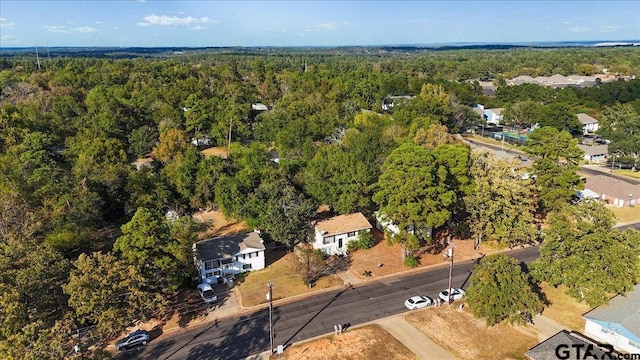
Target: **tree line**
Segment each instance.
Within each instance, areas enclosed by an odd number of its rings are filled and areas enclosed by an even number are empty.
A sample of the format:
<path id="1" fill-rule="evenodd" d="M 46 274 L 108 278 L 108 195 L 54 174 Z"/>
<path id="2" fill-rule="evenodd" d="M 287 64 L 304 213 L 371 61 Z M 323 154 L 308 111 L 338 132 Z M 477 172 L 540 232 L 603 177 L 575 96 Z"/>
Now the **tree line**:
<path id="1" fill-rule="evenodd" d="M 536 236 L 534 213 L 561 211 L 581 184 L 574 172 L 581 155 L 576 146 L 574 110 L 603 114 L 603 134 L 633 156 L 637 142 L 626 141 L 618 123 L 633 127 L 638 118 L 638 81 L 607 83 L 594 90 L 552 90 L 522 85 L 498 92 L 493 99 L 484 97 L 478 84 L 458 81 L 465 78 L 522 71 L 522 66 L 547 58 L 560 63 L 542 71 L 576 71 L 561 60 L 574 55 L 580 61 L 628 71 L 619 55 L 638 56 L 627 48 L 592 51 L 490 52 L 464 51 L 414 55 L 350 56 L 306 53 L 275 56 L 203 54 L 193 58 L 137 59 L 55 58 L 39 71 L 28 58 L 4 58 L 0 63 L 0 170 L 1 242 L 0 353 L 6 358 L 63 358 L 69 354 L 70 329 L 95 325 L 94 339 L 100 346 L 136 321 L 161 316 L 169 298 L 192 274 L 191 248 L 199 226 L 187 215 L 195 209 L 218 207 L 227 215 L 240 218 L 261 229 L 266 239 L 291 247 L 305 238 L 318 205 L 325 204 L 336 214 L 361 211 L 368 215 L 380 209 L 404 230 L 393 240 L 401 243 L 407 264 L 414 264 L 416 247 L 433 241 L 431 229 L 473 234 L 474 239 L 512 245 L 533 241 Z M 524 126 L 530 107 L 543 127 L 532 133 L 528 150 L 539 159 L 527 177 L 510 162 L 474 153 L 454 134 L 481 121 L 469 107 L 475 103 L 513 106 L 509 120 Z M 205 155 L 190 141 L 204 138 L 228 151 L 226 158 Z M 380 109 L 386 95 L 413 95 L 386 113 Z M 270 111 L 258 112 L 250 109 L 256 101 L 266 104 Z M 146 157 L 149 161 L 135 168 L 133 160 Z M 177 219 L 165 216 L 169 210 L 178 214 Z"/>

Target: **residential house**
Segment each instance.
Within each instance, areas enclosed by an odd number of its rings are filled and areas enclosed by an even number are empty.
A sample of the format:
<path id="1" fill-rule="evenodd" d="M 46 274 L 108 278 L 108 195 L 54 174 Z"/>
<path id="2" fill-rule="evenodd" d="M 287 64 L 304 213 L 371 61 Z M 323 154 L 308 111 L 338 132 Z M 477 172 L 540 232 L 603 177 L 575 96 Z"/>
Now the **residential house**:
<path id="1" fill-rule="evenodd" d="M 202 279 L 208 279 L 215 281 L 219 278 L 229 275 L 236 275 L 247 271 L 265 269 L 265 247 L 258 231 L 253 232 L 244 233 L 204 240 L 193 244 L 194 256 L 194 261 Z"/>
<path id="2" fill-rule="evenodd" d="M 381 107 L 383 111 L 388 111 L 392 110 L 394 106 L 400 102 L 407 101 L 408 101 L 414 98 L 414 96 L 406 95 L 400 95 L 398 96 L 388 96 L 384 99 L 383 99 Z"/>
<path id="3" fill-rule="evenodd" d="M 376 221 L 376 227 L 377 229 L 386 233 L 390 233 L 392 235 L 396 235 L 400 233 L 400 230 L 397 225 L 393 223 L 392 219 L 389 219 L 387 215 L 377 210 L 374 214 Z M 408 233 L 413 234 L 414 230 L 413 225 L 406 229 Z"/>
<path id="4" fill-rule="evenodd" d="M 585 335 L 589 336 L 597 340 L 613 345 L 616 349 L 633 354 L 640 354 L 640 285 L 636 285 L 632 291 L 625 296 L 618 295 L 611 299 L 608 304 L 596 308 L 584 314 L 585 324 Z"/>
<path id="5" fill-rule="evenodd" d="M 505 110 L 502 108 L 495 108 L 493 109 L 486 109 L 484 110 L 484 114 L 487 124 L 501 125 L 500 124 L 500 123 L 503 119 L 503 114 L 501 113 Z"/>
<path id="6" fill-rule="evenodd" d="M 640 205 L 640 185 L 634 185 L 623 180 L 611 177 L 607 175 L 599 175 L 595 176 L 586 177 L 585 186 L 585 190 L 588 189 L 599 195 L 600 199 L 614 205 L 619 207 Z"/>
<path id="7" fill-rule="evenodd" d="M 583 128 L 583 133 L 586 134 L 590 134 L 594 133 L 598 130 L 599 126 L 599 124 L 598 120 L 588 115 L 583 113 L 576 114 L 576 115 L 580 123 L 582 124 Z"/>
<path id="8" fill-rule="evenodd" d="M 320 221 L 315 224 L 313 247 L 322 251 L 329 255 L 341 254 L 345 254 L 347 249 L 347 244 L 351 241 L 356 240 L 361 231 L 371 232 L 372 226 L 361 212 L 349 214 L 337 216 L 324 220 Z"/>
<path id="9" fill-rule="evenodd" d="M 580 88 L 594 86 L 600 83 L 615 80 L 615 77 L 607 74 L 598 74 L 591 76 L 586 76 L 574 75 L 564 76 L 559 74 L 555 74 L 549 77 L 543 76 L 533 77 L 524 75 L 516 77 L 515 78 L 506 80 L 506 85 L 520 85 L 528 83 L 555 88 L 570 87 L 575 87 Z"/>
<path id="10" fill-rule="evenodd" d="M 609 353 L 609 349 L 600 346 L 589 339 L 576 332 L 571 332 L 563 330 L 541 342 L 528 350 L 525 354 L 530 360 L 547 360 L 568 359 L 583 359 L 585 354 L 590 354 L 589 358 L 596 359 L 610 359 L 604 355 Z"/>
<path id="11" fill-rule="evenodd" d="M 592 146 L 580 144 L 577 146 L 584 151 L 584 160 L 590 163 L 605 163 L 608 157 L 608 145 L 598 145 Z"/>

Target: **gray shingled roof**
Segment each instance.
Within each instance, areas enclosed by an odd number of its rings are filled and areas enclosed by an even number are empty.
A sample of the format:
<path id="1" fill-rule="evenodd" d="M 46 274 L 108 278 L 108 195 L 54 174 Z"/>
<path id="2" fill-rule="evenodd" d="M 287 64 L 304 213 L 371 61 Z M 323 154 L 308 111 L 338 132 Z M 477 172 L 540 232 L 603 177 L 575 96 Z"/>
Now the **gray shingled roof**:
<path id="1" fill-rule="evenodd" d="M 580 348 L 580 356 L 578 358 L 577 349 L 570 346 L 573 344 L 581 344 L 585 345 L 589 343 L 579 338 L 574 336 L 566 330 L 562 330 L 546 340 L 531 348 L 525 355 L 532 360 L 557 360 L 556 349 L 559 345 L 567 345 L 566 351 L 569 353 L 568 359 L 581 359 L 584 354 L 585 348 Z M 604 359 L 604 352 L 595 347 L 594 347 L 591 353 L 599 359 Z"/>
<path id="2" fill-rule="evenodd" d="M 578 144 L 578 147 L 584 151 L 586 156 L 587 155 L 608 155 L 608 145 L 598 145 L 592 146 L 580 144 Z"/>
<path id="3" fill-rule="evenodd" d="M 581 113 L 576 114 L 576 115 L 581 124 L 585 125 L 593 123 L 598 123 L 598 120 L 586 114 L 582 113 Z"/>
<path id="4" fill-rule="evenodd" d="M 611 299 L 608 304 L 598 307 L 583 315 L 583 318 L 604 321 L 612 323 L 618 323 L 637 336 L 640 336 L 640 285 L 636 285 L 633 290 L 624 296 L 618 295 Z"/>
<path id="5" fill-rule="evenodd" d="M 196 243 L 196 247 L 201 260 L 205 261 L 232 256 L 248 248 L 260 250 L 266 249 L 258 232 L 249 232 L 223 237 L 204 240 Z"/>

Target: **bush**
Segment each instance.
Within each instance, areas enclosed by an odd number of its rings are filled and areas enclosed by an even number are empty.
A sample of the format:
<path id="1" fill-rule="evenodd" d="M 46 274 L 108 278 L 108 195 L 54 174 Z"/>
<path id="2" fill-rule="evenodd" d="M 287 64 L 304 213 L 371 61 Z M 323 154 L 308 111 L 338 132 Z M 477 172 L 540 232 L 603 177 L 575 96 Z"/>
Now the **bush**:
<path id="1" fill-rule="evenodd" d="M 418 266 L 419 265 L 419 261 L 416 256 L 412 255 L 409 255 L 405 257 L 404 262 L 405 266 L 412 268 L 414 268 Z"/>
<path id="2" fill-rule="evenodd" d="M 350 252 L 357 250 L 361 250 L 368 249 L 372 248 L 375 244 L 375 239 L 371 233 L 371 232 L 362 231 L 359 235 L 357 240 L 352 241 L 347 244 L 347 250 Z"/>

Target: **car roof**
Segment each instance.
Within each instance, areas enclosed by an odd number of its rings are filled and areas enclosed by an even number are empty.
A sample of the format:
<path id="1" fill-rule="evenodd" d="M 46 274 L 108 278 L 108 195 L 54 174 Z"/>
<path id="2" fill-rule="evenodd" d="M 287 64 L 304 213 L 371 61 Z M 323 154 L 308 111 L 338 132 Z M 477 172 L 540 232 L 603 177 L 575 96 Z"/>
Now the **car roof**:
<path id="1" fill-rule="evenodd" d="M 209 290 L 213 291 L 213 289 L 211 285 L 207 283 L 202 283 L 198 285 L 198 289 L 201 289 L 203 291 Z"/>
<path id="2" fill-rule="evenodd" d="M 425 296 L 414 296 L 409 299 L 415 301 L 420 301 L 425 299 L 427 297 Z"/>

